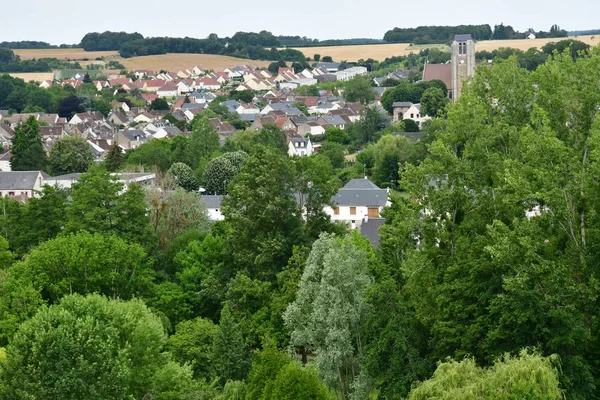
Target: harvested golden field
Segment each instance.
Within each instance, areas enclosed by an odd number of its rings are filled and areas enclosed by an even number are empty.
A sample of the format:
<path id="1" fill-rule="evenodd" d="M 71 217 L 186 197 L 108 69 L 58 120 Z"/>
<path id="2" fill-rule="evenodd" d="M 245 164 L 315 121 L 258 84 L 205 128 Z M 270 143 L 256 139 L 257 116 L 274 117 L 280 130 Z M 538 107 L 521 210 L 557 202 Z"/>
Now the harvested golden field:
<path id="1" fill-rule="evenodd" d="M 334 61 L 341 61 L 345 60 L 351 62 L 370 58 L 381 61 L 388 57 L 394 56 L 407 55 L 412 52 L 416 53 L 428 46 L 424 45 L 420 45 L 412 46 L 406 43 L 395 43 L 393 44 L 381 44 L 338 46 L 308 47 L 310 48 L 294 48 L 300 51 L 307 57 L 313 58 L 314 54 L 319 54 L 322 56 L 331 56 Z M 516 49 L 526 50 L 532 47 L 540 48 L 550 42 L 562 40 L 562 38 L 553 38 L 549 39 L 538 39 L 530 40 L 526 39 L 518 40 L 502 40 L 480 41 L 475 43 L 476 52 L 485 50 L 489 51 L 503 47 L 518 48 Z M 597 45 L 600 41 L 600 35 L 590 36 L 571 37 L 574 39 L 579 40 L 591 45 Z M 438 45 L 431 45 L 431 47 L 441 47 Z"/>
<path id="2" fill-rule="evenodd" d="M 99 57 L 118 57 L 118 51 L 99 51 L 87 52 L 80 48 L 69 48 L 67 49 L 19 49 L 13 50 L 15 54 L 19 55 L 22 60 L 26 60 L 44 58 L 54 58 L 68 60 L 66 59 L 75 60 L 81 60 L 86 59 L 93 60 Z"/>
<path id="3" fill-rule="evenodd" d="M 546 39 L 536 39 L 530 40 L 526 39 L 516 40 L 502 40 L 480 41 L 475 44 L 476 51 L 489 51 L 503 47 L 514 48 L 522 50 L 526 50 L 532 47 L 542 48 L 546 44 L 552 42 L 557 42 L 566 38 L 548 38 Z M 600 36 L 597 35 L 593 36 L 586 36 L 570 37 L 567 39 L 573 39 L 581 41 L 590 45 L 597 45 L 600 41 Z"/>
<path id="4" fill-rule="evenodd" d="M 13 77 L 22 79 L 26 82 L 33 81 L 37 82 L 41 82 L 45 80 L 51 80 L 51 82 L 54 78 L 54 72 L 43 73 L 39 72 L 35 72 L 31 73 L 10 73 L 9 75 Z"/>
<path id="5" fill-rule="evenodd" d="M 295 48 L 303 53 L 307 57 L 313 58 L 314 54 L 320 54 L 322 59 L 325 56 L 331 56 L 334 61 L 346 61 L 353 62 L 361 59 L 365 60 L 369 58 L 381 61 L 388 57 L 404 55 L 411 52 L 406 50 L 410 45 L 406 43 L 396 43 L 392 44 L 378 44 L 360 45 L 338 46 L 309 47 L 307 48 Z"/>
<path id="6" fill-rule="evenodd" d="M 258 67 L 267 67 L 270 63 L 270 61 L 251 60 L 232 57 L 219 55 L 199 54 L 179 54 L 169 53 L 171 54 L 148 56 L 136 57 L 124 59 L 117 59 L 129 70 L 143 70 L 145 69 L 155 71 L 164 70 L 176 72 L 183 69 L 190 68 L 197 65 L 201 68 L 206 69 L 221 70 L 243 64 Z"/>

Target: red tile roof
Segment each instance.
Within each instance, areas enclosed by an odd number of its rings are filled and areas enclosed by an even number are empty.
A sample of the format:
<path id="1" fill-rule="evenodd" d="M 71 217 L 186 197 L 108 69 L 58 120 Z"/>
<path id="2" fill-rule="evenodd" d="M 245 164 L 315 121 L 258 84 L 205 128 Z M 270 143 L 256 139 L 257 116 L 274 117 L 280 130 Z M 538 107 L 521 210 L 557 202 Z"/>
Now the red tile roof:
<path id="1" fill-rule="evenodd" d="M 424 81 L 439 80 L 443 81 L 446 85 L 449 90 L 453 89 L 452 88 L 452 68 L 451 64 L 426 64 L 425 66 L 423 78 Z"/>

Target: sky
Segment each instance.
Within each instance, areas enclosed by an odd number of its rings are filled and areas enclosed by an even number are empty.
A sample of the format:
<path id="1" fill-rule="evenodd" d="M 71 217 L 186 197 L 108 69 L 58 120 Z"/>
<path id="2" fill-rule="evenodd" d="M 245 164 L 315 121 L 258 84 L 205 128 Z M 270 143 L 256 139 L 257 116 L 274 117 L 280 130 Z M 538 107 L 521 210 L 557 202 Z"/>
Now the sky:
<path id="1" fill-rule="evenodd" d="M 221 37 L 230 36 L 239 31 L 270 31 L 276 35 L 296 35 L 319 39 L 372 38 L 381 39 L 386 31 L 396 27 L 408 28 L 423 25 L 489 24 L 493 26 L 500 23 L 513 26 L 518 32 L 530 29 L 547 31 L 553 23 L 568 31 L 600 28 L 600 0 L 571 0 L 567 2 L 556 0 L 464 0 L 460 1 L 432 0 L 414 2 L 393 0 L 363 0 L 259 2 L 230 1 L 225 3 L 201 1 L 195 2 L 173 2 L 157 0 L 107 2 L 90 5 L 69 0 L 1 0 L 0 5 L 0 41 L 38 40 L 56 44 L 76 44 L 88 32 L 119 31 L 138 32 L 146 37 L 159 36 L 206 38 L 212 32 Z"/>

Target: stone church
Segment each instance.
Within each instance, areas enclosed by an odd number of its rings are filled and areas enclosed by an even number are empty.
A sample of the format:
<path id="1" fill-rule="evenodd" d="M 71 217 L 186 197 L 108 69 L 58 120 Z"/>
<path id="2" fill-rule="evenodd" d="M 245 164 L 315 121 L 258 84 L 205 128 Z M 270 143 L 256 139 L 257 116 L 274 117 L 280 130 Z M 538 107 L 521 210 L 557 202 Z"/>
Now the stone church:
<path id="1" fill-rule="evenodd" d="M 423 78 L 424 82 L 438 79 L 444 82 L 448 89 L 448 96 L 452 101 L 456 101 L 461 94 L 463 83 L 466 78 L 474 76 L 475 66 L 475 44 L 470 34 L 455 35 L 451 48 L 451 62 L 448 64 L 426 64 L 424 69 Z"/>

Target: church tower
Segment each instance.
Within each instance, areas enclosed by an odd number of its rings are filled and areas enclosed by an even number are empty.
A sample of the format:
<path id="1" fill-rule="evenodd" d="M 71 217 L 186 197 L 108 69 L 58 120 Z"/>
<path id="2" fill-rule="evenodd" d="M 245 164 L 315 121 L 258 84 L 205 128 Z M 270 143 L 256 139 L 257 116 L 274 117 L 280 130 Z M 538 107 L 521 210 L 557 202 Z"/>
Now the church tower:
<path id="1" fill-rule="evenodd" d="M 461 94 L 463 82 L 466 78 L 474 76 L 475 66 L 475 45 L 471 35 L 469 34 L 464 34 L 455 36 L 454 40 L 451 47 L 452 85 L 452 90 L 449 96 L 453 102 L 457 100 Z"/>

